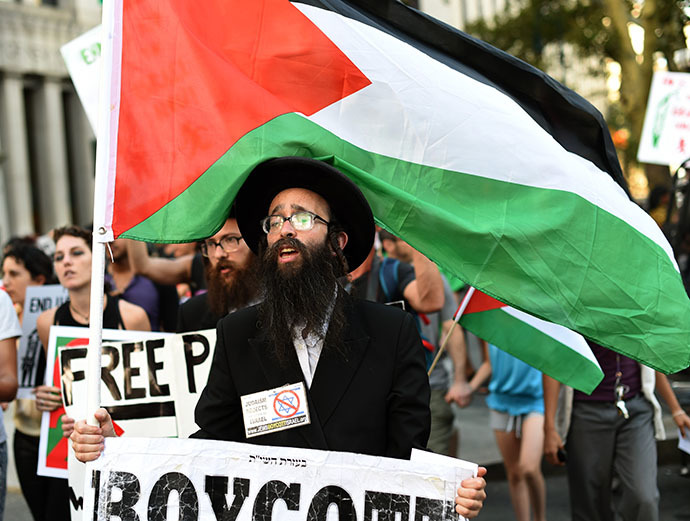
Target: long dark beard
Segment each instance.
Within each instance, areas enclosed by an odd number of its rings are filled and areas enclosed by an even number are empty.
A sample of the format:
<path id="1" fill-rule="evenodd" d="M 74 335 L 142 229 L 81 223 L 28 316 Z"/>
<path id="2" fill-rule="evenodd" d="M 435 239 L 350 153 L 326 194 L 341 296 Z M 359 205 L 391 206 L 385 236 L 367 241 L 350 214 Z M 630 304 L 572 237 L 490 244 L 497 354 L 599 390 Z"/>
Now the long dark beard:
<path id="1" fill-rule="evenodd" d="M 263 291 L 263 300 L 259 307 L 259 315 L 261 326 L 266 332 L 268 340 L 274 347 L 277 360 L 281 365 L 286 366 L 289 360 L 294 359 L 293 325 L 305 325 L 303 335 L 313 332 L 318 335 L 322 333 L 321 329 L 329 311 L 333 307 L 325 340 L 323 354 L 327 351 L 335 351 L 344 354 L 344 345 L 342 335 L 345 325 L 344 304 L 340 290 L 336 292 L 338 279 L 344 274 L 339 260 L 333 253 L 329 245 L 325 243 L 315 248 L 308 248 L 298 240 L 291 238 L 280 239 L 261 254 L 260 273 Z M 287 245 L 299 252 L 300 261 L 298 265 L 278 265 L 279 249 Z"/>
<path id="2" fill-rule="evenodd" d="M 252 255 L 246 266 L 239 266 L 235 263 L 221 259 L 214 267 L 208 266 L 206 272 L 208 284 L 208 305 L 211 311 L 217 316 L 222 317 L 230 311 L 246 307 L 257 298 L 259 292 L 258 263 L 256 256 Z M 228 267 L 231 271 L 229 277 L 222 274 L 220 270 Z"/>

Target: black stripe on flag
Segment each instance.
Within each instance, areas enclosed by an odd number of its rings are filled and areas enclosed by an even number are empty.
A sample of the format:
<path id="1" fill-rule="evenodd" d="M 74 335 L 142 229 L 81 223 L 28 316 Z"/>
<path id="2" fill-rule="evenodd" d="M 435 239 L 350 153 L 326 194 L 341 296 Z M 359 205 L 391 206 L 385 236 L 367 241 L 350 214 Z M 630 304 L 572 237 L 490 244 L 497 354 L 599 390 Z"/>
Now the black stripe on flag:
<path id="1" fill-rule="evenodd" d="M 451 68 L 478 81 L 495 88 L 511 98 L 565 149 L 586 159 L 608 174 L 630 195 L 606 122 L 600 112 L 584 98 L 533 66 L 461 31 L 396 0 L 301 0 L 297 2 L 332 11 L 388 33 Z"/>

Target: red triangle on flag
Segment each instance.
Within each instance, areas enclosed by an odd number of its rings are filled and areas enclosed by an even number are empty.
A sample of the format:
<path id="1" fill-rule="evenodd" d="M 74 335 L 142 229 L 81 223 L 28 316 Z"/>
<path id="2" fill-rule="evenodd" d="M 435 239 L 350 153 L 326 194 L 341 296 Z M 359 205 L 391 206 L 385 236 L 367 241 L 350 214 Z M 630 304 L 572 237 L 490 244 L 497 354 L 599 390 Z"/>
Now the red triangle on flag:
<path id="1" fill-rule="evenodd" d="M 464 315 L 480 312 L 487 311 L 494 309 L 498 309 L 506 306 L 505 304 L 476 289 L 464 311 Z"/>
<path id="2" fill-rule="evenodd" d="M 255 0 L 240 2 L 221 0 L 190 1 L 186 0 L 164 0 L 143 2 L 124 2 L 123 13 L 120 103 L 113 231 L 116 236 L 147 218 L 181 193 L 245 134 L 279 115 L 294 112 L 310 115 L 370 84 L 369 80 L 325 34 L 287 0 Z M 127 211 L 118 212 L 117 201 L 126 201 Z"/>
<path id="3" fill-rule="evenodd" d="M 112 419 L 112 423 L 115 434 L 119 437 L 120 436 L 125 432 L 123 428 L 113 420 Z"/>

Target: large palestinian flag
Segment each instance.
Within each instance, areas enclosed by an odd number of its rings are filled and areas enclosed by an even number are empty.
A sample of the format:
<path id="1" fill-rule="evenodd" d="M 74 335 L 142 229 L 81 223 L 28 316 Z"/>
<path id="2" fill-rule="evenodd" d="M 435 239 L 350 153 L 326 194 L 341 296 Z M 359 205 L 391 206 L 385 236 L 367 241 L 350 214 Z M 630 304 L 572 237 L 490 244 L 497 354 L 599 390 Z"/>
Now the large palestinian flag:
<path id="1" fill-rule="evenodd" d="M 187 241 L 211 235 L 221 226 L 236 193 L 253 166 L 268 158 L 286 155 L 309 156 L 329 161 L 350 176 L 363 190 L 379 223 L 417 248 L 457 277 L 514 307 L 575 330 L 613 349 L 664 371 L 676 371 L 690 364 L 690 309 L 670 247 L 655 224 L 628 197 L 607 128 L 600 114 L 586 101 L 537 70 L 393 0 L 310 1 L 238 0 L 115 0 L 114 24 L 105 27 L 115 52 L 109 65 L 109 134 L 101 136 L 109 148 L 108 235 L 155 241 Z"/>

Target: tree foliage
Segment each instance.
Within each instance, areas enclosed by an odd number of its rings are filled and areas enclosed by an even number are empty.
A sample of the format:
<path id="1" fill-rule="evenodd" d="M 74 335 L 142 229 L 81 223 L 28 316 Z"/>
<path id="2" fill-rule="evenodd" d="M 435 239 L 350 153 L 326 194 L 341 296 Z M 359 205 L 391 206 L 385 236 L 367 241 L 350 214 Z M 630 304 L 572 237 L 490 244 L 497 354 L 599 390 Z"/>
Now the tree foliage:
<path id="1" fill-rule="evenodd" d="M 685 47 L 684 26 L 688 21 L 689 0 L 643 0 L 636 2 L 625 0 L 515 0 L 509 2 L 506 11 L 493 20 L 481 20 L 466 27 L 466 31 L 540 68 L 549 71 L 544 58 L 544 48 L 550 44 L 569 44 L 583 57 L 593 56 L 616 61 L 621 67 L 620 110 L 625 120 L 621 126 L 627 127 L 631 136 L 630 150 L 635 153 L 639 142 L 655 59 L 660 52 L 666 59 L 670 71 L 677 71 L 678 67 L 673 58 L 673 51 Z M 628 28 L 629 24 L 635 24 L 644 29 L 644 51 L 640 56 L 636 56 Z"/>

